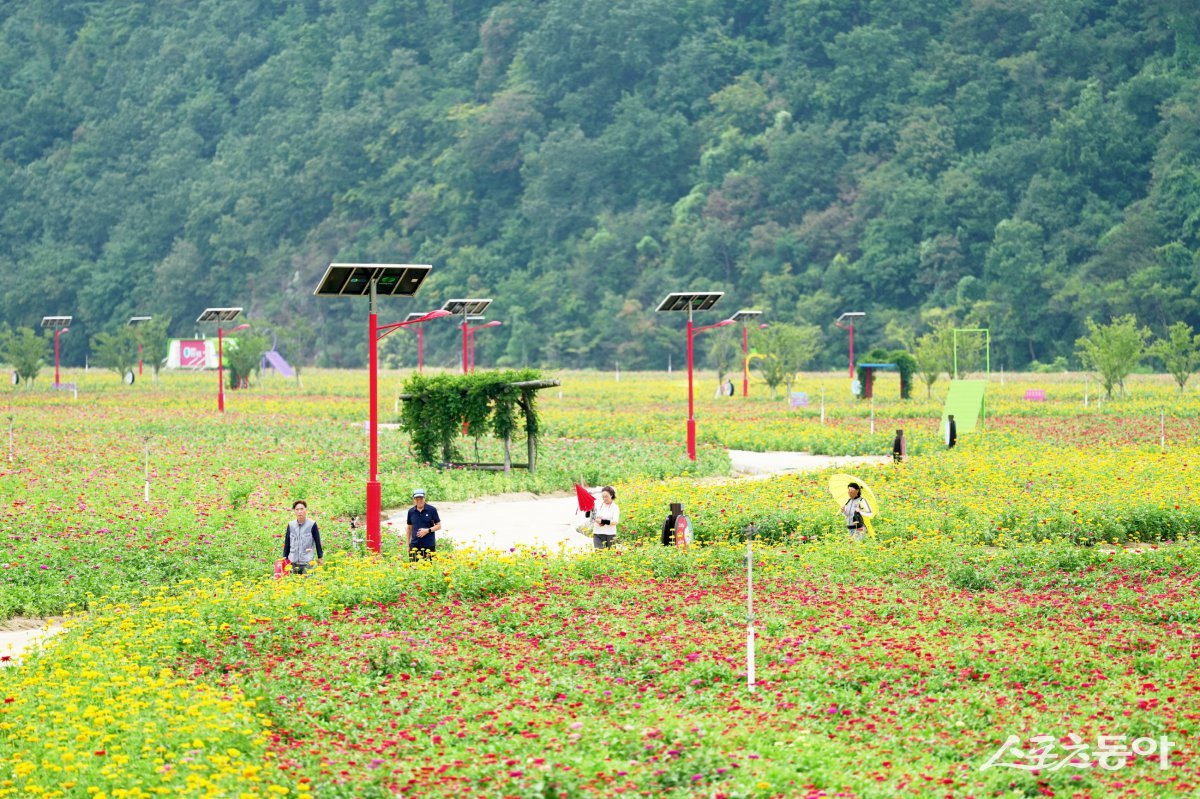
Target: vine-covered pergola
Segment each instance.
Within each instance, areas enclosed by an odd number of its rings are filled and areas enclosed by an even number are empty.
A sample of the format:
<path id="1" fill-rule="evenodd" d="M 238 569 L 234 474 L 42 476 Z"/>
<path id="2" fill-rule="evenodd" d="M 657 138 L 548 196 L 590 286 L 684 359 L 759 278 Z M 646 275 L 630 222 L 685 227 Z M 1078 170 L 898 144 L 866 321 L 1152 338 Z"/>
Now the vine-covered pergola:
<path id="1" fill-rule="evenodd" d="M 401 428 L 410 435 L 415 456 L 424 463 L 439 463 L 443 468 L 458 467 L 508 472 L 515 468 L 536 469 L 537 449 L 540 427 L 535 395 L 540 390 L 561 385 L 559 381 L 542 377 L 535 369 L 467 374 L 414 375 L 404 384 L 404 392 L 398 396 L 404 403 L 400 421 Z M 489 433 L 503 442 L 503 463 L 464 462 L 459 460 L 455 445 L 460 435 L 471 434 L 477 437 Z M 527 463 L 513 463 L 511 453 L 512 437 L 522 427 L 527 440 Z"/>

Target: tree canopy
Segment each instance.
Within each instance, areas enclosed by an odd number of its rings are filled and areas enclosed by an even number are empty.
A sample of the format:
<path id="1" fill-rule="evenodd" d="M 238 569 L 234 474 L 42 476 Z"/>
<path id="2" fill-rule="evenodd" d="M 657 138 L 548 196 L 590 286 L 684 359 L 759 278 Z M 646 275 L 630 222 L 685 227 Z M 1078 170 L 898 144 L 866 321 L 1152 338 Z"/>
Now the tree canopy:
<path id="1" fill-rule="evenodd" d="M 770 322 L 817 324 L 825 334 L 813 365 L 841 364 L 845 342 L 831 322 L 844 310 L 867 311 L 857 331 L 869 347 L 891 321 L 938 309 L 992 333 L 994 364 L 1009 369 L 1071 356 L 1088 320 L 1134 315 L 1160 338 L 1178 321 L 1200 328 L 1200 36 L 1193 8 L 1180 0 L 1074 0 L 1055 4 L 966 0 L 436 0 L 95 2 L 33 0 L 0 8 L 0 318 L 17 328 L 48 314 L 73 314 L 81 334 L 63 339 L 64 361 L 81 364 L 88 339 L 138 313 L 173 319 L 176 336 L 208 305 L 237 305 L 281 328 L 303 319 L 318 335 L 297 361 L 354 366 L 365 362 L 365 300 L 314 299 L 312 289 L 330 260 L 432 263 L 435 270 L 416 301 L 382 300 L 383 319 L 437 306 L 450 295 L 491 296 L 504 325 L 479 344 L 503 365 L 660 367 L 684 355 L 675 324 L 651 311 L 667 291 L 694 288 L 730 294 L 703 324 L 741 307 L 760 306 Z M 457 356 L 451 324 L 427 329 L 429 362 L 450 365 Z"/>

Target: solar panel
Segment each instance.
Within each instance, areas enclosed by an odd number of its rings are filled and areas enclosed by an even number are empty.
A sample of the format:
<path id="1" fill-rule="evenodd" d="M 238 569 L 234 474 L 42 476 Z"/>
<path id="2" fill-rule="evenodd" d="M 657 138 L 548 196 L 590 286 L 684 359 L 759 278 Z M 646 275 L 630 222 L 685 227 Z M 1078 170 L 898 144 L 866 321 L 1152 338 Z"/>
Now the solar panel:
<path id="1" fill-rule="evenodd" d="M 414 312 L 407 315 L 404 321 L 409 322 L 419 319 L 427 315 L 430 312 Z"/>
<path id="2" fill-rule="evenodd" d="M 150 316 L 132 316 L 128 321 L 127 326 L 134 326 L 149 321 L 153 318 Z"/>
<path id="3" fill-rule="evenodd" d="M 47 329 L 63 329 L 69 327 L 73 319 L 73 316 L 46 316 L 42 318 L 41 327 Z"/>
<path id="4" fill-rule="evenodd" d="M 197 323 L 208 322 L 216 322 L 218 323 L 232 321 L 243 311 L 243 307 L 226 307 L 222 308 L 206 308 L 197 319 Z"/>
<path id="5" fill-rule="evenodd" d="M 725 292 L 679 292 L 668 294 L 655 311 L 661 312 L 678 311 L 702 311 L 711 309 Z"/>
<path id="6" fill-rule="evenodd" d="M 365 296 L 370 294 L 371 280 L 375 280 L 375 292 L 377 296 L 414 296 L 431 270 L 431 265 L 330 263 L 313 295 L 320 296 Z"/>
<path id="7" fill-rule="evenodd" d="M 738 311 L 730 318 L 736 322 L 742 322 L 751 320 L 762 315 L 763 312 L 759 310 L 752 310 L 744 309 Z"/>
<path id="8" fill-rule="evenodd" d="M 492 298 L 482 299 L 460 299 L 447 300 L 442 309 L 448 311 L 452 314 L 457 314 L 478 315 L 483 313 L 489 306 L 492 302 Z"/>

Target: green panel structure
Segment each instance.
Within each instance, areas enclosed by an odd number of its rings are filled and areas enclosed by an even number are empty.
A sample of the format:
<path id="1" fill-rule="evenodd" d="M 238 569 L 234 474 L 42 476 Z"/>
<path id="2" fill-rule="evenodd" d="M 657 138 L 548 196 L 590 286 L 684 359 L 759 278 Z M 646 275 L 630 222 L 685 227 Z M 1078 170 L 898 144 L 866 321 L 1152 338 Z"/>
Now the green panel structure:
<path id="1" fill-rule="evenodd" d="M 945 430 L 948 415 L 952 413 L 955 417 L 957 431 L 960 434 L 974 430 L 978 427 L 983 427 L 986 380 L 952 380 L 949 385 L 949 389 L 943 411 L 941 429 Z"/>

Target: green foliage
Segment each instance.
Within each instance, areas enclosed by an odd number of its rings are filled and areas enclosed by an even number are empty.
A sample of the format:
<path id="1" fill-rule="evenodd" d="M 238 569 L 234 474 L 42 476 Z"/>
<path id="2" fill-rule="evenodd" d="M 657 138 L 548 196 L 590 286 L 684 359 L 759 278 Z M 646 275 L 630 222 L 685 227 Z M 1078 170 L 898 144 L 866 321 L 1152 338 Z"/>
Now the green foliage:
<path id="1" fill-rule="evenodd" d="M 881 348 L 874 348 L 861 356 L 861 363 L 887 363 L 895 365 L 900 376 L 901 399 L 911 399 L 912 380 L 914 375 L 918 374 L 920 367 L 918 359 L 908 352 L 904 350 L 889 351 Z M 857 378 L 864 387 L 864 396 L 867 382 L 867 370 L 860 366 L 857 371 Z"/>
<path id="2" fill-rule="evenodd" d="M 1184 391 L 1187 381 L 1200 365 L 1200 335 L 1194 334 L 1192 327 L 1185 322 L 1179 321 L 1169 327 L 1167 338 L 1157 340 L 1150 346 L 1148 353 L 1160 359 L 1177 384 L 1181 393 Z"/>
<path id="3" fill-rule="evenodd" d="M 814 358 L 821 346 L 822 333 L 816 325 L 795 325 L 778 323 L 764 329 L 755 330 L 752 335 L 755 350 L 764 357 L 753 360 L 752 365 L 757 367 L 774 395 L 777 387 L 782 384 L 790 385 L 799 371 Z"/>
<path id="4" fill-rule="evenodd" d="M 169 342 L 169 330 L 171 326 L 171 320 L 170 316 L 156 315 L 151 320 L 138 324 L 133 328 L 136 342 L 141 344 L 143 363 L 149 365 L 157 377 L 167 358 Z"/>
<path id="5" fill-rule="evenodd" d="M 727 334 L 721 334 L 714 331 L 710 336 L 707 349 L 707 353 L 709 366 L 717 372 L 718 382 L 723 382 L 726 375 L 735 369 L 741 360 L 741 348 L 734 338 Z"/>
<path id="6" fill-rule="evenodd" d="M 927 397 L 932 397 L 932 386 L 940 377 L 943 372 L 949 372 L 952 367 L 952 350 L 949 331 L 940 327 L 917 338 L 913 354 L 917 365 L 917 375 L 927 387 Z"/>
<path id="7" fill-rule="evenodd" d="M 535 388 L 517 387 L 512 383 L 542 380 L 542 375 L 535 370 L 485 372 L 463 375 L 444 373 L 431 376 L 413 375 L 404 383 L 404 392 L 410 396 L 405 400 L 400 421 L 402 429 L 411 437 L 413 451 L 418 461 L 428 464 L 451 461 L 462 456 L 454 445 L 464 425 L 475 439 L 490 433 L 498 439 L 511 439 L 521 426 L 526 435 L 536 439 L 540 435 Z"/>
<path id="8" fill-rule="evenodd" d="M 270 340 L 266 335 L 256 332 L 252 326 L 249 330 L 242 331 L 234 338 L 226 338 L 224 344 L 224 356 L 225 366 L 229 372 L 229 385 L 233 388 L 250 383 L 250 378 L 260 373 L 262 357 L 270 347 Z"/>
<path id="9" fill-rule="evenodd" d="M 92 338 L 91 347 L 93 361 L 96 365 L 114 372 L 123 379 L 126 373 L 132 370 L 137 365 L 137 338 L 133 327 L 125 326 L 110 332 L 102 332 Z"/>
<path id="10" fill-rule="evenodd" d="M 674 3 L 663 0 L 477 0 L 456 4 L 341 0 L 302 4 L 200 0 L 117 12 L 107 4 L 23 4 L 0 25 L 0 52 L 8 53 L 0 109 L 0 318 L 28 326 L 48 308 L 71 309 L 94 330 L 113 329 L 133 311 L 176 320 L 170 334 L 183 335 L 205 304 L 241 303 L 280 326 L 282 353 L 295 365 L 362 366 L 362 300 L 314 298 L 312 289 L 329 261 L 410 257 L 437 265 L 431 287 L 461 286 L 495 299 L 507 322 L 481 343 L 510 365 L 657 367 L 681 355 L 673 319 L 649 311 L 673 287 L 718 288 L 783 320 L 835 318 L 838 307 L 866 311 L 861 341 L 877 345 L 887 322 L 944 307 L 964 323 L 992 329 L 997 363 L 1010 370 L 1071 355 L 1087 319 L 1133 314 L 1161 332 L 1178 320 L 1199 327 L 1200 89 L 1194 75 L 1200 44 L 1192 7 L 1181 0 L 1076 3 L 1039 15 L 1018 4 L 940 0 L 923 3 L 746 2 Z M 429 327 L 430 365 L 451 365 L 455 330 Z M 819 368 L 842 362 L 845 338 L 828 336 L 812 358 Z M 86 340 L 65 338 L 63 360 L 82 364 Z"/>
<path id="11" fill-rule="evenodd" d="M 1095 371 L 1104 388 L 1107 397 L 1111 397 L 1114 389 L 1119 386 L 1125 394 L 1124 380 L 1142 360 L 1150 333 L 1146 327 L 1139 327 L 1134 315 L 1125 315 L 1106 325 L 1098 325 L 1092 319 L 1087 320 L 1089 335 L 1077 340 L 1076 345 L 1081 359 L 1086 367 Z"/>
<path id="12" fill-rule="evenodd" d="M 50 350 L 49 338 L 39 335 L 31 328 L 23 327 L 13 331 L 5 330 L 0 339 L 0 351 L 4 361 L 8 363 L 27 386 L 35 379 L 49 356 Z"/>

